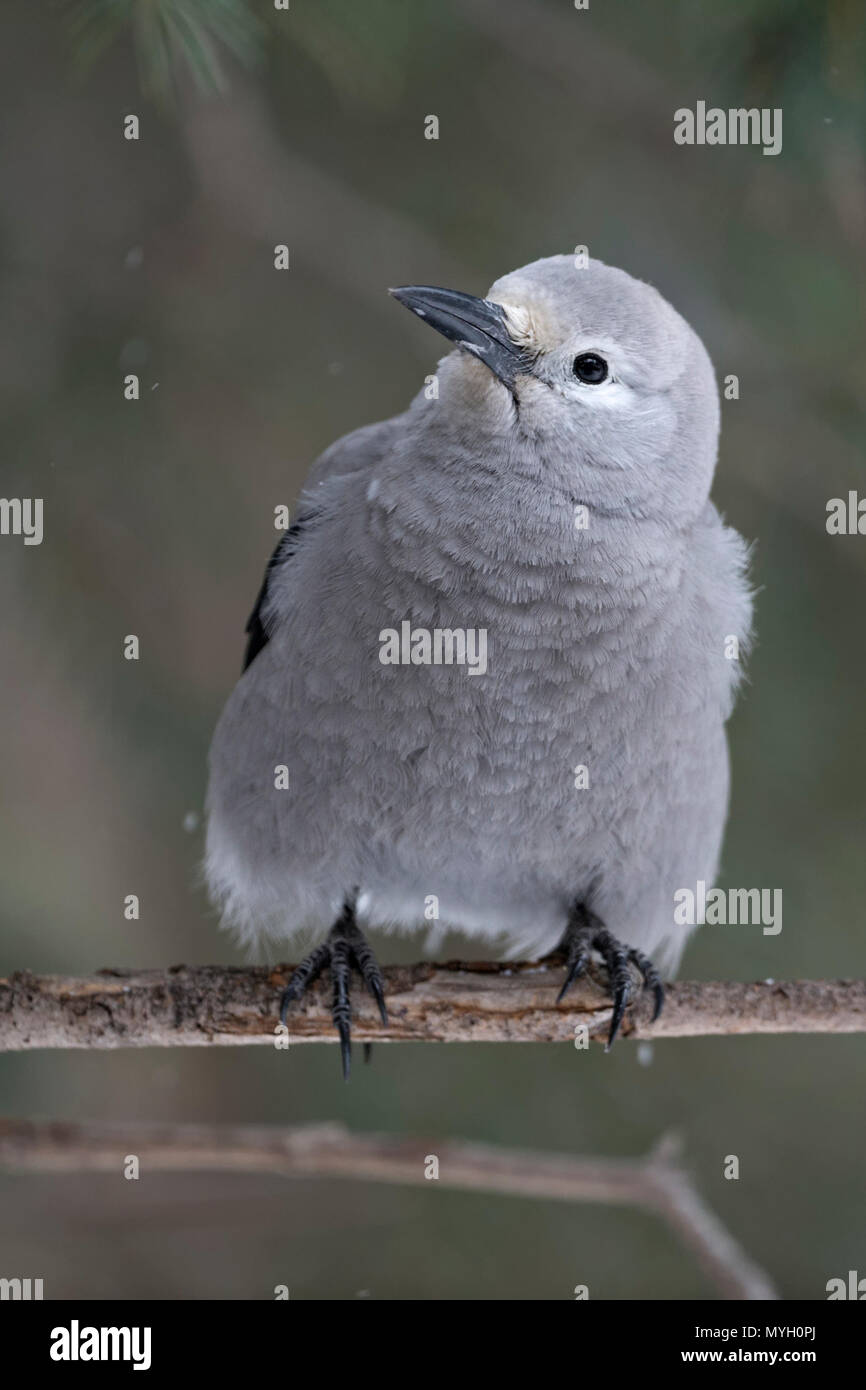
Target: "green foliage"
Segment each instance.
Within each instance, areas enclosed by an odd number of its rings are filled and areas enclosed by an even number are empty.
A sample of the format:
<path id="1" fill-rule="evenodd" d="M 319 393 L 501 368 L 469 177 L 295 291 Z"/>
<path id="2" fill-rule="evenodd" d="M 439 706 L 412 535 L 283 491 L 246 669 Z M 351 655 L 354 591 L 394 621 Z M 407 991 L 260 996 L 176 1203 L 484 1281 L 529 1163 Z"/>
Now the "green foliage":
<path id="1" fill-rule="evenodd" d="M 244 0 L 72 0 L 67 7 L 67 23 L 77 66 L 87 71 L 126 30 L 132 34 L 143 93 L 164 106 L 172 103 L 180 76 L 186 71 L 201 92 L 224 92 L 228 85 L 221 48 L 249 67 L 259 58 L 264 30 Z"/>
<path id="2" fill-rule="evenodd" d="M 292 25 L 291 36 L 299 48 L 304 50 L 340 97 L 374 107 L 387 107 L 394 101 L 402 85 L 405 64 L 410 47 L 410 24 L 419 18 L 419 0 L 412 6 L 396 6 L 392 0 L 365 0 L 365 4 L 349 3 L 344 0 L 315 0 L 303 6 L 299 5 Z"/>
<path id="3" fill-rule="evenodd" d="M 863 141 L 863 113 L 866 90 L 862 78 L 866 56 L 866 25 L 861 0 L 838 0 L 825 4 L 815 4 L 813 0 L 746 0 L 738 7 L 721 7 L 712 13 L 703 29 L 694 28 L 694 58 L 746 104 L 784 108 L 788 129 L 810 129 L 828 120 L 848 124 L 859 141 Z"/>

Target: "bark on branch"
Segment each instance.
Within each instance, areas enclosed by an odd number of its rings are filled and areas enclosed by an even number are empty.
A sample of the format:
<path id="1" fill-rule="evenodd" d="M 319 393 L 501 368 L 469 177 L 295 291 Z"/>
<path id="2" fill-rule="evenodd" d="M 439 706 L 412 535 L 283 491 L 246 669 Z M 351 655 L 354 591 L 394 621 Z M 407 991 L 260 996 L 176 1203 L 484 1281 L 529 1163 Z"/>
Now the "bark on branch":
<path id="1" fill-rule="evenodd" d="M 774 1299 L 778 1296 L 766 1274 L 756 1266 L 704 1202 L 677 1158 L 677 1141 L 668 1138 L 645 1159 L 611 1159 L 515 1151 L 459 1141 L 354 1133 L 335 1123 L 283 1129 L 253 1126 L 78 1123 L 0 1119 L 0 1168 L 18 1172 L 121 1172 L 130 1155 L 136 1156 L 142 1173 L 161 1171 L 211 1171 L 278 1174 L 293 1177 L 329 1177 L 403 1184 L 419 1184 L 534 1198 L 639 1206 L 662 1218 L 690 1250 L 724 1297 L 735 1299 Z M 428 1184 L 425 1175 L 431 1155 L 438 1161 L 438 1179 Z"/>
<path id="2" fill-rule="evenodd" d="M 272 1044 L 280 1040 L 277 1013 L 279 995 L 292 973 L 293 966 L 260 967 L 178 966 L 165 970 L 104 970 L 90 977 L 38 976 L 22 971 L 0 981 L 0 1051 L 37 1049 Z M 575 1027 L 585 1024 L 591 1039 L 603 1041 L 610 1021 L 610 1001 L 598 971 L 578 982 L 561 1005 L 555 1004 L 563 970 L 549 963 L 450 962 L 387 967 L 385 973 L 391 1027 L 383 1029 L 373 1004 L 358 982 L 353 997 L 353 1034 L 358 1040 L 476 1042 L 511 1041 L 561 1042 L 575 1039 Z M 649 999 L 637 993 L 623 1023 L 622 1036 L 644 1038 L 770 1033 L 866 1033 L 866 980 L 771 982 L 679 982 L 669 985 L 662 1017 L 651 1026 Z M 323 977 L 289 1014 L 288 1042 L 333 1042 L 329 982 Z"/>

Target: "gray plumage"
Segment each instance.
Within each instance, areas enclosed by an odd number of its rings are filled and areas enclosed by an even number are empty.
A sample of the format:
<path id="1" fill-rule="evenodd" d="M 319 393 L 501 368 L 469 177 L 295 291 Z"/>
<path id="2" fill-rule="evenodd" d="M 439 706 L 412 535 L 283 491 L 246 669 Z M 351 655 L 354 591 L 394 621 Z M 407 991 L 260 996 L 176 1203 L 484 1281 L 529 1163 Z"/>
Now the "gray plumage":
<path id="1" fill-rule="evenodd" d="M 512 379 L 488 365 L 473 333 L 438 364 L 438 399 L 422 390 L 402 416 L 358 430 L 330 447 L 314 467 L 299 507 L 300 529 L 270 570 L 259 618 L 268 636 L 230 696 L 212 742 L 206 874 L 216 902 L 248 942 L 323 940 L 349 894 L 359 889 L 358 920 L 387 931 L 430 930 L 429 903 L 438 898 L 438 925 L 497 942 L 507 956 L 539 955 L 556 947 L 574 901 L 584 901 L 619 939 L 675 967 L 688 930 L 674 923 L 674 892 L 715 879 L 729 794 L 725 725 L 742 667 L 731 655 L 733 637 L 744 654 L 752 618 L 745 545 L 708 500 L 716 458 L 719 412 L 713 368 L 697 335 L 654 289 L 598 261 L 579 269 L 568 256 L 538 261 L 495 282 L 488 295 L 520 356 Z M 382 665 L 380 633 L 408 619 L 414 628 L 487 630 L 487 673 L 456 665 Z M 576 356 L 595 353 L 609 364 L 605 382 L 586 385 L 573 375 Z M 279 765 L 288 767 L 289 789 L 274 786 Z M 574 786 L 578 766 L 587 769 L 588 787 Z"/>

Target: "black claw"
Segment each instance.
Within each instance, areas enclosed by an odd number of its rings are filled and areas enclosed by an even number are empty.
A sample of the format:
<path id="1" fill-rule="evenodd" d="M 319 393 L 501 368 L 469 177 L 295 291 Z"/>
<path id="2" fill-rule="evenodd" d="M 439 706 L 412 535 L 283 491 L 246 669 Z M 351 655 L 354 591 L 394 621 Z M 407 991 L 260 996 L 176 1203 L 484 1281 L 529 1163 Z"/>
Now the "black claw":
<path id="1" fill-rule="evenodd" d="M 335 936 L 332 931 L 331 958 L 331 972 L 333 988 L 332 999 L 332 1018 L 340 1036 L 343 1077 L 348 1080 L 351 1064 L 351 1010 L 349 990 L 350 986 L 350 949 L 348 941 L 343 934 Z"/>
<path id="2" fill-rule="evenodd" d="M 653 989 L 655 1002 L 651 1022 L 655 1022 L 659 1017 L 664 1006 L 665 998 L 665 992 L 663 984 L 660 981 Z"/>
<path id="3" fill-rule="evenodd" d="M 588 960 L 589 953 L 585 946 L 581 945 L 579 949 L 567 963 L 567 970 L 565 979 L 557 998 L 557 1005 L 561 1002 L 576 979 L 584 973 Z"/>
<path id="4" fill-rule="evenodd" d="M 651 1021 L 655 1022 L 660 1015 L 664 1004 L 665 992 L 661 978 L 653 962 L 639 950 L 632 948 L 629 952 L 629 958 L 638 968 L 642 976 L 644 988 L 652 990 L 654 998 L 654 1009 Z"/>
<path id="5" fill-rule="evenodd" d="M 610 1050 L 617 1036 L 632 989 L 632 979 L 629 969 L 629 960 L 628 951 L 604 928 L 597 930 L 593 939 L 593 945 L 601 954 L 607 967 L 614 1004 L 610 1030 L 605 1050 Z"/>
<path id="6" fill-rule="evenodd" d="M 349 1079 L 351 1068 L 351 1017 L 350 982 L 352 965 L 357 967 L 376 1003 L 383 1026 L 388 1025 L 382 973 L 366 940 L 354 920 L 354 909 L 348 901 L 340 917 L 332 928 L 326 941 L 317 947 L 296 967 L 280 1001 L 280 1020 L 285 1025 L 289 1006 L 301 997 L 308 985 L 318 978 L 325 966 L 329 964 L 332 983 L 332 1018 L 340 1040 L 342 1073 L 345 1080 Z M 369 1061 L 372 1046 L 368 1042 L 364 1046 L 364 1060 Z"/>
<path id="7" fill-rule="evenodd" d="M 652 989 L 654 1000 L 653 1023 L 659 1017 L 664 1003 L 664 986 L 653 962 L 637 949 L 624 947 L 603 925 L 600 919 L 584 904 L 575 904 L 562 938 L 552 958 L 565 956 L 566 976 L 556 1002 L 561 1002 L 575 980 L 585 971 L 592 949 L 601 955 L 608 973 L 610 992 L 614 1001 L 606 1050 L 610 1050 L 619 1032 L 625 1012 L 633 991 L 633 979 L 629 966 L 633 962 L 641 973 L 644 989 Z"/>
<path id="8" fill-rule="evenodd" d="M 616 1039 L 623 1018 L 628 997 L 628 991 L 620 988 L 615 995 L 610 1029 L 607 1042 L 605 1046 L 605 1051 L 610 1051 Z"/>
<path id="9" fill-rule="evenodd" d="M 617 1037 L 631 993 L 631 982 L 620 982 L 612 987 L 613 997 L 613 1009 L 610 1028 L 605 1050 L 610 1051 Z M 608 965 L 609 974 L 614 975 L 610 965 Z"/>
<path id="10" fill-rule="evenodd" d="M 308 986 L 318 978 L 330 958 L 330 949 L 327 943 L 322 943 L 311 952 L 294 970 L 289 983 L 282 993 L 280 1007 L 280 1021 L 285 1027 L 289 1006 L 301 997 Z"/>
<path id="11" fill-rule="evenodd" d="M 372 1056 L 373 1046 L 371 1042 L 363 1042 L 363 1059 L 365 1064 L 369 1063 Z"/>
<path id="12" fill-rule="evenodd" d="M 587 924 L 587 914 L 582 905 L 578 905 L 571 914 L 566 928 L 553 956 L 565 956 L 566 975 L 556 1002 L 560 1003 L 577 978 L 584 974 L 589 958 L 589 938 Z"/>
<path id="13" fill-rule="evenodd" d="M 363 934 L 357 926 L 353 925 L 351 940 L 352 959 L 363 979 L 368 991 L 375 1000 L 383 1026 L 388 1027 L 388 1018 L 384 993 L 384 977 L 372 951 Z"/>
<path id="14" fill-rule="evenodd" d="M 340 1040 L 341 1061 L 343 1081 L 349 1081 L 351 1070 L 351 1057 L 352 1053 L 350 1029 L 348 1023 L 341 1021 L 337 1023 Z"/>
<path id="15" fill-rule="evenodd" d="M 609 1052 L 613 1045 L 620 1030 L 620 1023 L 623 1022 L 623 1016 L 626 1011 L 626 999 L 621 998 L 614 1000 L 612 1020 L 610 1018 L 610 1032 L 605 1043 L 605 1052 Z"/>
<path id="16" fill-rule="evenodd" d="M 387 1027 L 389 1023 L 383 988 L 377 983 L 370 985 L 370 991 L 373 996 L 378 1008 L 381 1021 L 383 1026 Z"/>

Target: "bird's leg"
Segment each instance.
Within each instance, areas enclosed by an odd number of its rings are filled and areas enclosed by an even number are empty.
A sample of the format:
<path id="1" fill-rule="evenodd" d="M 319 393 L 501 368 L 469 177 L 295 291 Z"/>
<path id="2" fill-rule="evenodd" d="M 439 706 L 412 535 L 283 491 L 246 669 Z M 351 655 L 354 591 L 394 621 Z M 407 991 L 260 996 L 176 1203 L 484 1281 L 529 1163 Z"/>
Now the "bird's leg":
<path id="1" fill-rule="evenodd" d="M 290 1005 L 301 997 L 310 983 L 316 980 L 327 965 L 330 970 L 332 986 L 332 1018 L 340 1039 L 343 1077 L 348 1081 L 351 1065 L 351 1023 L 350 980 L 352 967 L 358 971 L 376 1002 L 383 1025 L 387 1026 L 388 1020 L 384 996 L 384 980 L 381 970 L 362 931 L 356 922 L 354 900 L 347 900 L 340 916 L 331 929 L 325 942 L 316 947 L 294 970 L 291 978 L 281 997 L 280 1020 L 285 1025 Z M 369 1055 L 365 1044 L 365 1057 Z"/>
<path id="2" fill-rule="evenodd" d="M 638 968 L 645 988 L 653 991 L 655 1003 L 652 1022 L 658 1018 L 664 1004 L 664 988 L 659 974 L 651 960 L 639 950 L 625 946 L 607 930 L 600 918 L 582 903 L 577 903 L 572 910 L 563 936 L 553 955 L 565 958 L 566 976 L 556 1002 L 561 1002 L 574 981 L 584 973 L 593 950 L 600 954 L 607 969 L 613 1002 L 613 1011 L 607 1045 L 608 1051 L 616 1038 L 633 989 L 630 962 Z"/>

